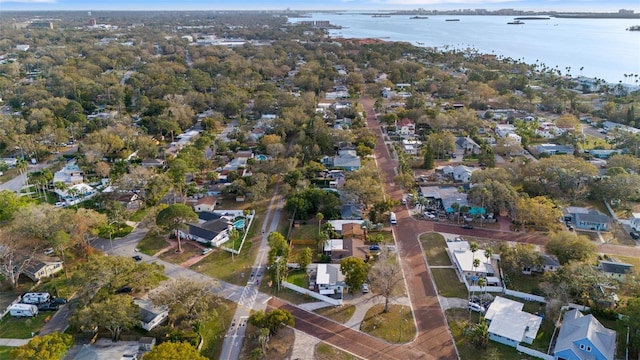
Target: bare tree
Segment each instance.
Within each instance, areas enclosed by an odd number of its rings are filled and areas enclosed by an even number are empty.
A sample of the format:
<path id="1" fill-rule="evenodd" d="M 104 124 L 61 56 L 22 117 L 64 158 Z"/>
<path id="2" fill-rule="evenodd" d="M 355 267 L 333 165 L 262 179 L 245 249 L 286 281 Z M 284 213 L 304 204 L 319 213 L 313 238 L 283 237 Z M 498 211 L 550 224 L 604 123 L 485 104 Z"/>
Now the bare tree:
<path id="1" fill-rule="evenodd" d="M 381 249 L 380 254 L 376 262 L 370 271 L 370 279 L 372 279 L 372 287 L 379 292 L 379 295 L 385 298 L 384 312 L 389 312 L 389 301 L 391 297 L 396 290 L 403 279 L 403 274 L 400 265 L 397 260 L 397 257 L 385 247 Z"/>

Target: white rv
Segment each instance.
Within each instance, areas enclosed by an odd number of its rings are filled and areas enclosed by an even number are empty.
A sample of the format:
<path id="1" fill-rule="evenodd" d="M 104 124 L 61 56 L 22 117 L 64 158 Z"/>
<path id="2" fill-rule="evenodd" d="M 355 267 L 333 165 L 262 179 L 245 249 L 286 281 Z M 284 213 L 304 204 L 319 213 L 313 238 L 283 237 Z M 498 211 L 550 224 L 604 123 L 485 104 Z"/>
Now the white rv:
<path id="1" fill-rule="evenodd" d="M 20 317 L 32 317 L 38 315 L 38 310 L 37 306 L 32 304 L 27 304 L 17 303 L 10 306 L 9 310 L 11 316 Z"/>
<path id="2" fill-rule="evenodd" d="M 51 297 L 49 293 L 48 292 L 44 292 L 42 293 L 25 293 L 22 298 L 22 303 L 27 304 L 39 304 L 46 303 L 51 301 Z"/>

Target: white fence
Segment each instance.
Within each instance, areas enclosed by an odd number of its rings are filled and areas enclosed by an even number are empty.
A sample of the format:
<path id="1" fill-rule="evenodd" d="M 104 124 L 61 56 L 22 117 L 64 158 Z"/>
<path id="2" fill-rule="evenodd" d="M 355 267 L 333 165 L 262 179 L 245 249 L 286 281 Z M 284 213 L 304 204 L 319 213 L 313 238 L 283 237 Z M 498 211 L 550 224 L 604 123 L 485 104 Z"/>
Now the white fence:
<path id="1" fill-rule="evenodd" d="M 528 348 L 519 344 L 516 346 L 516 350 L 518 351 L 534 357 L 546 360 L 552 360 L 555 358 L 552 356 L 544 353 L 533 349 Z"/>
<path id="2" fill-rule="evenodd" d="M 535 301 L 543 303 L 547 303 L 544 297 L 518 291 L 506 289 L 505 290 L 504 294 L 507 295 L 512 296 L 523 299 L 527 301 Z"/>
<path id="3" fill-rule="evenodd" d="M 313 291 L 309 290 L 287 282 L 282 280 L 282 286 L 297 292 L 308 295 L 318 300 L 326 302 L 336 306 L 339 306 L 343 304 L 343 299 L 336 299 L 322 295 Z"/>
<path id="4" fill-rule="evenodd" d="M 501 293 L 503 292 L 504 288 L 499 286 L 483 286 L 471 285 L 467 285 L 467 288 L 469 292 L 482 293 L 484 292 Z M 465 283 L 466 285 L 466 280 Z"/>

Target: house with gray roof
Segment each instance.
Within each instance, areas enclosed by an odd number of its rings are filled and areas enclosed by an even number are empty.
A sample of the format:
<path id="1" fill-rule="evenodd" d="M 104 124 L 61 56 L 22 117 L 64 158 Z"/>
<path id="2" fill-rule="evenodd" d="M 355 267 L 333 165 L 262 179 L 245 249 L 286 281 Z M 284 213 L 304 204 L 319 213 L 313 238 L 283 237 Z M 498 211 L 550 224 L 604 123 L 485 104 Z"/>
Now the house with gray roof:
<path id="1" fill-rule="evenodd" d="M 568 154 L 574 154 L 574 147 L 569 145 L 545 144 L 540 145 L 534 146 L 535 151 L 539 154 L 555 155 Z"/>
<path id="2" fill-rule="evenodd" d="M 335 168 L 342 169 L 346 171 L 356 171 L 360 169 L 361 165 L 361 158 L 357 155 L 355 150 L 339 150 L 337 155 L 332 157 L 326 157 L 322 159 L 322 162 L 325 166 Z"/>
<path id="3" fill-rule="evenodd" d="M 564 220 L 573 223 L 577 229 L 600 231 L 610 231 L 611 218 L 598 210 L 581 207 L 569 207 L 565 209 Z"/>
<path id="4" fill-rule="evenodd" d="M 622 281 L 627 274 L 633 271 L 633 265 L 627 263 L 616 261 L 616 259 L 611 258 L 608 260 L 599 260 L 598 263 L 599 263 L 598 268 L 604 273 L 611 278 L 617 279 Z"/>
<path id="5" fill-rule="evenodd" d="M 460 137 L 456 138 L 455 143 L 456 143 L 456 147 L 460 149 L 465 153 L 479 154 L 480 152 L 480 147 L 474 140 L 467 136 L 468 137 Z"/>
<path id="6" fill-rule="evenodd" d="M 214 246 L 218 246 L 220 245 L 229 239 L 229 232 L 233 226 L 225 219 L 222 218 L 218 219 L 213 219 L 200 224 L 188 224 L 187 234 L 180 231 L 181 237 L 182 237 L 197 241 L 201 243 L 208 244 Z"/>
<path id="7" fill-rule="evenodd" d="M 616 348 L 616 331 L 606 328 L 591 314 L 585 316 L 576 308 L 565 313 L 553 353 L 555 360 L 581 360 L 585 359 L 596 360 L 615 360 Z"/>

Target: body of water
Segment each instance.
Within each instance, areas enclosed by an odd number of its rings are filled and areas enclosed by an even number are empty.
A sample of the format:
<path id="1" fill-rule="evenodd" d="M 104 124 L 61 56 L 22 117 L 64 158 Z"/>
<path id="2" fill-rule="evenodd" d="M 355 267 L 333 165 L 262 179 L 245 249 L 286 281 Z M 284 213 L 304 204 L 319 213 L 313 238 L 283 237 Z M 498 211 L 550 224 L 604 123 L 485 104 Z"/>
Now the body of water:
<path id="1" fill-rule="evenodd" d="M 377 17 L 349 12 L 345 13 L 313 13 L 310 18 L 296 19 L 292 17 L 291 22 L 302 20 L 328 20 L 333 25 L 342 26 L 342 29 L 329 31 L 331 36 L 350 38 L 377 38 L 389 41 L 405 41 L 418 46 L 435 47 L 442 49 L 446 46 L 458 48 L 474 48 L 483 53 L 494 54 L 518 59 L 531 64 L 538 62 L 552 68 L 558 67 L 564 75 L 567 66 L 571 68 L 570 73 L 574 76 L 581 75 L 601 78 L 610 83 L 622 82 L 637 85 L 636 78 L 625 78 L 623 74 L 640 74 L 640 31 L 625 31 L 629 26 L 640 25 L 639 19 L 574 19 L 552 18 L 548 20 L 522 20 L 523 25 L 508 25 L 514 17 L 500 16 L 428 16 L 428 19 L 410 19 L 410 15 L 394 15 L 387 17 Z M 445 21 L 455 18 L 460 21 Z"/>

